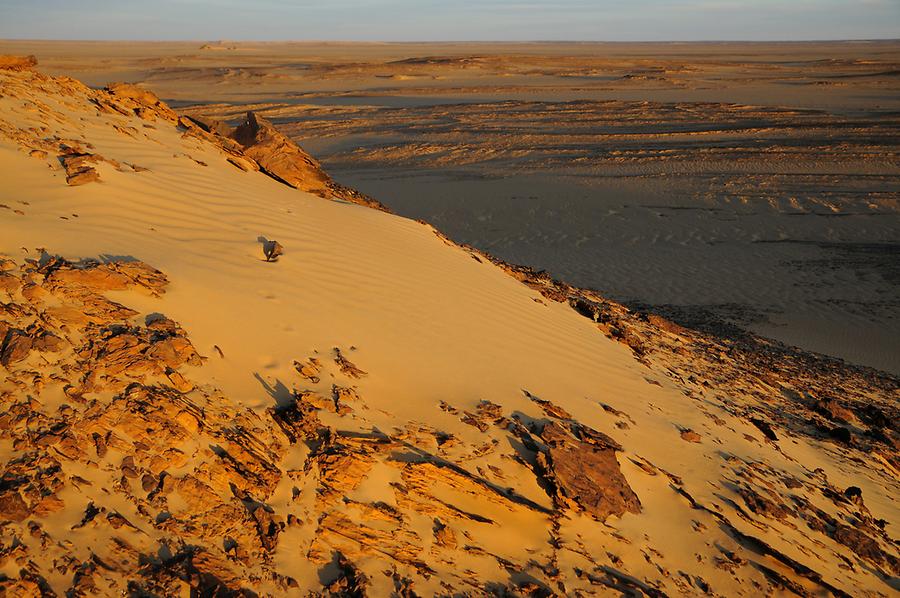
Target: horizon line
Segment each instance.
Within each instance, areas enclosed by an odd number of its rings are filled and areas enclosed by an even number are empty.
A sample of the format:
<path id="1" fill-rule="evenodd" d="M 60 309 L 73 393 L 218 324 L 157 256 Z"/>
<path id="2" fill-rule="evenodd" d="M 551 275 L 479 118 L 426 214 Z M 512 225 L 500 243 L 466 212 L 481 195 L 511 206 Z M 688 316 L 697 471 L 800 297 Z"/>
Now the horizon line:
<path id="1" fill-rule="evenodd" d="M 525 39 L 517 40 L 471 39 L 400 40 L 324 39 L 231 39 L 227 38 L 207 39 L 172 39 L 128 38 L 109 39 L 85 38 L 0 37 L 0 42 L 76 42 L 99 43 L 214 43 L 219 44 L 232 43 L 237 44 L 276 43 L 319 44 L 331 43 L 336 44 L 476 44 L 534 44 L 549 43 L 572 44 L 689 44 L 742 43 L 755 44 L 778 43 L 861 43 L 900 42 L 900 37 L 850 38 L 759 39 L 702 39 L 680 40 L 675 39 L 615 40 L 561 39 Z"/>

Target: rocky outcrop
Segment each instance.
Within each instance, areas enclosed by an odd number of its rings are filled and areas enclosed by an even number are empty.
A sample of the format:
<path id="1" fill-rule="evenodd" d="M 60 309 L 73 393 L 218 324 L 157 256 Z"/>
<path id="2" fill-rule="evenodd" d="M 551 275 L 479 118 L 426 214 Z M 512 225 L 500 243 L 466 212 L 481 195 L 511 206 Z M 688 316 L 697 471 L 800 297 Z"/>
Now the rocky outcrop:
<path id="1" fill-rule="evenodd" d="M 357 379 L 366 376 L 366 372 L 359 368 L 345 357 L 339 348 L 334 348 L 334 353 L 335 355 L 334 360 L 339 369 L 339 371 L 347 377 Z"/>
<path id="2" fill-rule="evenodd" d="M 93 154 L 85 153 L 69 153 L 61 156 L 60 160 L 66 172 L 66 182 L 71 186 L 76 186 L 96 181 L 100 179 L 99 172 L 90 164 L 98 162 L 97 158 Z"/>
<path id="3" fill-rule="evenodd" d="M 137 107 L 152 107 L 159 108 L 164 105 L 159 98 L 152 92 L 140 86 L 133 84 L 119 82 L 107 85 L 105 89 L 108 93 L 120 100 L 129 100 L 134 102 Z"/>
<path id="4" fill-rule="evenodd" d="M 264 505 L 284 475 L 274 463 L 285 439 L 271 420 L 261 420 L 231 401 L 198 389 L 187 370 L 201 366 L 202 359 L 179 324 L 158 314 L 140 318 L 138 313 L 103 296 L 106 291 L 138 290 L 154 296 L 163 293 L 168 282 L 163 274 L 141 262 L 73 262 L 47 256 L 4 272 L 21 283 L 0 308 L 2 346 L 0 439 L 19 447 L 19 456 L 5 463 L 0 488 L 0 539 L 27 533 L 41 537 L 50 559 L 69 574 L 71 594 L 99 587 L 118 593 L 134 587 L 169 595 L 188 589 L 201 593 L 215 587 L 235 593 L 248 583 L 245 571 L 276 549 L 283 520 Z M 50 530 L 49 520 L 73 509 L 83 513 L 70 532 L 84 546 L 90 538 L 92 560 L 86 560 L 65 535 Z M 154 543 L 183 544 L 187 541 L 194 546 L 187 554 L 159 557 Z M 54 388 L 64 398 L 62 403 L 44 402 L 30 397 L 49 396 Z M 0 581 L 6 591 L 15 591 L 26 579 Z M 98 562 L 116 562 L 116 568 L 95 567 Z M 38 580 L 52 572 L 38 567 Z"/>
<path id="5" fill-rule="evenodd" d="M 15 95 L 28 102 L 31 88 L 54 88 L 67 97 L 82 99 L 90 103 L 102 113 L 137 118 L 147 127 L 162 123 L 175 127 L 184 137 L 199 139 L 220 151 L 228 163 L 245 172 L 260 171 L 289 186 L 327 198 L 387 211 L 379 202 L 357 191 L 334 182 L 311 156 L 282 134 L 269 122 L 251 112 L 238 127 L 233 128 L 225 123 L 201 118 L 180 116 L 148 89 L 130 83 L 113 83 L 100 90 L 91 89 L 72 79 L 48 77 L 30 69 L 37 63 L 32 57 L 0 56 L 0 72 L 23 73 L 26 78 L 3 81 L 4 93 Z M 81 138 L 66 139 L 47 135 L 35 128 L 19 128 L 0 118 L 0 138 L 6 138 L 27 149 L 32 156 L 41 159 L 55 155 L 69 185 L 77 186 L 101 180 L 96 164 L 107 163 L 121 172 L 136 173 L 147 171 L 144 167 L 111 157 L 100 156 L 84 145 Z M 121 134 L 134 138 L 141 136 L 140 128 L 126 122 L 115 126 Z M 41 108 L 55 122 L 67 122 L 67 115 L 45 105 Z"/>
<path id="6" fill-rule="evenodd" d="M 5 55 L 0 55 L 0 70 L 14 71 L 12 72 L 29 70 L 37 65 L 37 59 L 32 55 L 27 56 Z"/>
<path id="7" fill-rule="evenodd" d="M 365 593 L 372 582 L 354 563 L 374 559 L 404 573 L 391 580 L 412 592 L 415 576 L 435 576 L 435 555 L 449 563 L 462 548 L 477 562 L 510 565 L 509 557 L 496 556 L 470 526 L 489 528 L 523 516 L 545 524 L 553 511 L 487 478 L 484 472 L 447 459 L 432 451 L 433 435 L 420 436 L 414 429 L 370 435 L 341 431 L 323 423 L 323 418 L 351 418 L 364 401 L 355 388 L 333 384 L 331 396 L 308 390 L 296 391 L 293 402 L 258 414 L 196 379 L 204 361 L 179 323 L 156 313 L 145 316 L 103 295 L 110 291 L 137 291 L 151 296 L 165 293 L 166 275 L 139 261 L 71 261 L 46 255 L 25 264 L 2 260 L 7 301 L 0 306 L 0 350 L 3 378 L 0 388 L 0 441 L 11 443 L 21 455 L 6 462 L 0 485 L 0 548 L 18 546 L 13 538 L 30 534 L 40 537 L 46 553 L 36 561 L 31 548 L 21 547 L 23 561 L 31 558 L 34 578 L 0 579 L 0 586 L 10 593 L 64 571 L 67 586 L 54 588 L 74 594 L 100 588 L 173 594 L 178 592 L 280 594 L 298 583 L 278 570 L 273 560 L 288 533 L 311 524 L 302 553 L 321 570 L 324 587 Z M 548 425 L 544 434 L 561 493 L 559 509 L 597 510 L 586 493 L 575 490 L 564 461 L 591 447 L 572 436 L 565 447 L 553 439 Z M 330 363 L 311 358 L 297 367 L 297 380 L 317 385 L 320 375 L 354 381 L 367 374 L 335 347 Z M 484 401 L 475 415 L 493 430 L 515 439 L 505 428 L 511 420 L 499 405 Z M 302 469 L 286 470 L 281 459 L 289 447 L 310 446 Z M 49 523 L 61 513 L 77 514 L 75 526 L 61 530 Z M 383 500 L 351 500 L 364 484 Z M 420 517 L 441 521 L 433 533 L 418 530 Z M 40 401 L 55 390 L 61 391 L 64 402 Z M 283 501 L 285 482 L 293 499 Z M 74 548 L 90 543 L 89 554 Z M 594 490 L 607 482 L 594 479 Z M 114 569 L 97 565 L 115 561 Z"/>
<path id="8" fill-rule="evenodd" d="M 640 501 L 621 472 L 615 453 L 622 448 L 607 436 L 597 432 L 582 435 L 584 440 L 577 439 L 564 427 L 557 423 L 546 424 L 539 437 L 546 443 L 547 451 L 539 453 L 539 461 L 555 491 L 555 500 L 577 510 L 583 510 L 602 521 L 611 515 L 621 516 L 627 512 L 640 514 L 641 508 Z"/>
<path id="9" fill-rule="evenodd" d="M 105 94 L 96 96 L 95 103 L 99 106 L 126 115 L 134 115 L 144 120 L 154 121 L 160 118 L 165 120 L 177 122 L 179 117 L 153 93 L 146 89 L 137 85 L 125 83 L 113 83 L 105 87 Z"/>
<path id="10" fill-rule="evenodd" d="M 228 136 L 241 145 L 245 154 L 256 161 L 265 172 L 293 187 L 320 195 L 327 195 L 329 178 L 314 159 L 287 138 L 278 132 L 270 122 L 248 111 L 245 120 Z"/>
<path id="11" fill-rule="evenodd" d="M 592 291 L 576 288 L 552 278 L 545 272 L 506 263 L 471 247 L 463 247 L 476 258 L 494 262 L 515 278 L 538 292 L 547 300 L 567 304 L 579 314 L 595 322 L 600 332 L 628 347 L 642 364 L 670 380 L 688 397 L 698 397 L 713 389 L 725 390 L 742 399 L 723 403 L 724 408 L 755 426 L 766 440 L 778 442 L 778 427 L 816 439 L 849 442 L 850 430 L 840 424 L 853 423 L 862 434 L 854 440 L 862 451 L 873 450 L 889 461 L 894 469 L 900 470 L 895 448 L 900 445 L 900 409 L 895 398 L 900 394 L 900 380 L 890 374 L 865 367 L 850 365 L 839 359 L 811 353 L 745 332 L 739 337 L 718 336 L 681 326 L 657 314 L 633 311 Z"/>
<path id="12" fill-rule="evenodd" d="M 209 134 L 232 153 L 227 160 L 243 171 L 258 170 L 289 186 L 331 199 L 337 199 L 383 211 L 389 210 L 380 202 L 357 191 L 333 181 L 316 160 L 291 140 L 280 133 L 272 123 L 252 112 L 248 112 L 242 122 L 235 128 L 221 121 L 194 115 L 185 118 L 182 122 L 190 123 Z M 234 155 L 237 150 L 241 155 Z"/>

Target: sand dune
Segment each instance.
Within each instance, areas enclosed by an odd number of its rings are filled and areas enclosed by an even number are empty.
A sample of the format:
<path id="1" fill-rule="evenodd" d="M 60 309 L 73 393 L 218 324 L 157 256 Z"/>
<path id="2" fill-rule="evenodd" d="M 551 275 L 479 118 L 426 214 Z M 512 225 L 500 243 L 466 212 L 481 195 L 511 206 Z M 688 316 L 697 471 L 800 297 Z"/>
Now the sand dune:
<path id="1" fill-rule="evenodd" d="M 0 41 L 0 48 L 38 56 L 47 72 L 76 76 L 97 87 L 115 78 L 148 85 L 174 106 L 193 116 L 217 117 L 236 127 L 250 110 L 271 121 L 324 165 L 332 178 L 387 205 L 401 215 L 430 222 L 455 239 L 514 262 L 546 270 L 561 279 L 691 325 L 715 320 L 717 330 L 753 331 L 785 343 L 900 374 L 900 307 L 895 266 L 900 228 L 897 131 L 900 56 L 897 41 L 789 43 L 450 43 L 410 44 L 300 43 L 153 43 Z"/>
<path id="2" fill-rule="evenodd" d="M 0 365 L 0 456 L 6 464 L 0 496 L 2 585 L 10 595 L 71 592 L 176 594 L 243 591 L 245 595 L 370 594 L 688 595 L 833 594 L 889 595 L 897 591 L 898 380 L 886 374 L 783 348 L 755 337 L 729 341 L 682 328 L 451 242 L 430 226 L 361 205 L 344 188 L 316 185 L 317 195 L 286 185 L 261 156 L 184 118 L 138 87 L 92 90 L 74 80 L 25 71 L 0 71 L 0 251 L 3 257 Z M 275 240 L 285 251 L 267 262 L 264 243 Z"/>

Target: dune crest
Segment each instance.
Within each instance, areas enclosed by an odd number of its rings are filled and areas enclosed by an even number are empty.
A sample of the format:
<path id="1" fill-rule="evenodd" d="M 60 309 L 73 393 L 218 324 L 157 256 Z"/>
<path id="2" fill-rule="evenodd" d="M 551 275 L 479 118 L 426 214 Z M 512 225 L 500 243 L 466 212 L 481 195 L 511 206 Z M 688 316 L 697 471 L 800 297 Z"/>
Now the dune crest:
<path id="1" fill-rule="evenodd" d="M 900 574 L 897 540 L 899 381 L 894 377 L 755 338 L 723 339 L 691 330 L 454 243 L 427 225 L 393 216 L 339 185 L 268 123 L 252 116 L 237 131 L 181 116 L 147 90 L 116 84 L 102 91 L 30 70 L 0 70 L 0 374 L 0 459 L 0 585 L 8 595 L 224 595 L 393 594 L 632 595 L 893 594 Z M 270 264 L 260 255 L 260 239 L 276 239 L 287 250 Z M 84 167 L 97 173 L 73 185 Z"/>

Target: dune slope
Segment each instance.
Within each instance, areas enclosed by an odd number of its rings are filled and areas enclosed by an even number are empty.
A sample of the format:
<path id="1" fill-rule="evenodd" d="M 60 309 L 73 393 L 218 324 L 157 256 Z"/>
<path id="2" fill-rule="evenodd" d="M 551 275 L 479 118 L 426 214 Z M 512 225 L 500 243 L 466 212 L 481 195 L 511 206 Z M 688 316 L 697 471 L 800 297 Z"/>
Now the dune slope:
<path id="1" fill-rule="evenodd" d="M 765 593 L 891 595 L 898 586 L 897 379 L 752 341 L 738 346 L 630 312 L 620 306 L 454 244 L 426 225 L 353 203 L 352 192 L 317 183 L 315 196 L 267 175 L 263 157 L 172 111 L 149 92 L 128 85 L 94 91 L 76 81 L 27 70 L 0 72 L 0 419 L 0 583 L 9 594 L 307 595 L 309 591 L 354 595 L 513 594 L 759 595 Z M 274 262 L 263 256 L 274 240 L 285 250 Z"/>

